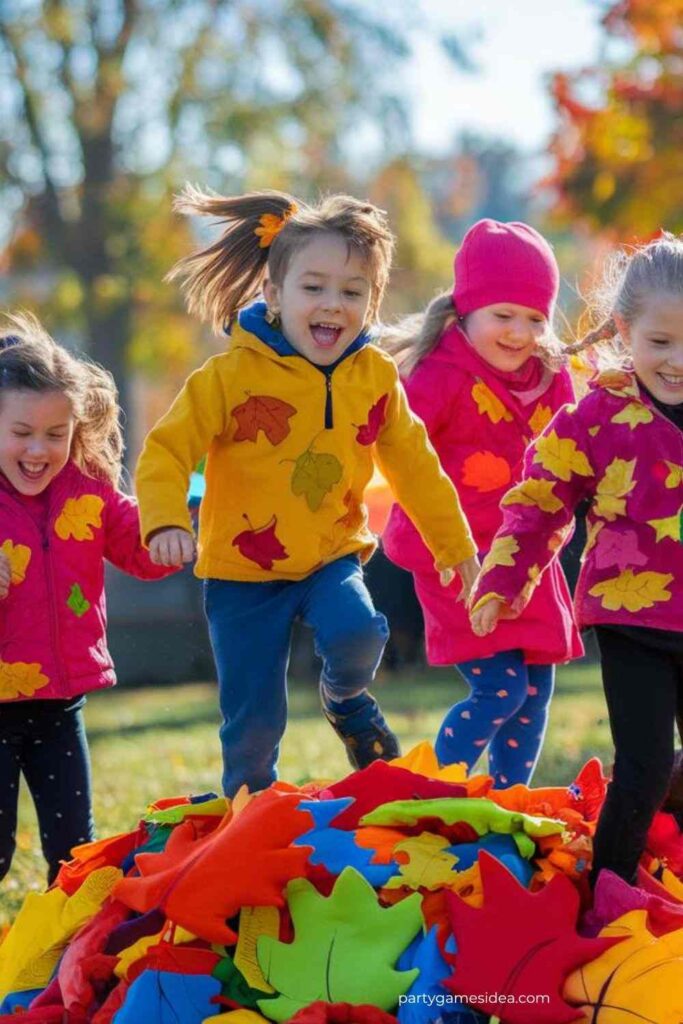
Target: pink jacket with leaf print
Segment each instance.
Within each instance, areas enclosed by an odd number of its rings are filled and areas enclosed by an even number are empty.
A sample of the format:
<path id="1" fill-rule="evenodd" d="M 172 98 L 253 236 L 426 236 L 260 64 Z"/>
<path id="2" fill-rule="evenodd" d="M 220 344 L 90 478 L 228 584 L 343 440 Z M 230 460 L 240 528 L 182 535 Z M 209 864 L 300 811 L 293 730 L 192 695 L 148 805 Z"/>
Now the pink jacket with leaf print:
<path id="1" fill-rule="evenodd" d="M 404 383 L 412 410 L 424 421 L 443 468 L 454 483 L 481 555 L 487 553 L 502 519 L 501 498 L 521 476 L 525 449 L 532 438 L 540 433 L 558 409 L 575 398 L 568 370 L 556 372 L 538 398 L 523 404 L 476 351 L 456 324 L 446 330 L 436 347 L 418 365 Z M 521 649 L 528 664 L 560 663 L 584 653 L 573 618 L 571 596 L 559 560 L 548 573 L 534 602 L 523 617 L 501 622 L 499 629 L 486 637 L 478 637 L 472 631 L 465 606 L 454 600 L 460 589 L 459 579 L 452 584 L 446 622 L 439 605 L 423 608 L 427 629 L 428 656 L 431 664 L 445 664 L 489 657 L 501 651 Z M 400 506 L 394 504 L 383 538 L 384 551 L 392 561 L 419 577 L 434 576 L 433 564 L 418 532 Z"/>
<path id="2" fill-rule="evenodd" d="M 74 463 L 68 463 L 39 498 L 25 498 L 0 473 L 0 547 L 11 563 L 12 579 L 8 596 L 0 602 L 0 701 L 51 698 L 64 699 L 115 684 L 115 672 L 106 641 L 106 611 L 104 587 L 104 559 L 130 574 L 143 579 L 159 579 L 174 570 L 154 565 L 140 541 L 137 504 L 105 481 L 86 476 Z"/>
<path id="3" fill-rule="evenodd" d="M 503 498 L 504 518 L 482 572 L 472 601 L 477 607 L 496 595 L 517 611 L 522 611 L 552 560 L 557 540 L 582 497 L 592 499 L 587 519 L 588 534 L 575 600 L 578 624 L 620 624 L 683 632 L 683 432 L 657 410 L 640 388 L 633 372 L 611 371 L 599 375 L 579 405 L 562 409 L 527 453 L 523 481 Z"/>

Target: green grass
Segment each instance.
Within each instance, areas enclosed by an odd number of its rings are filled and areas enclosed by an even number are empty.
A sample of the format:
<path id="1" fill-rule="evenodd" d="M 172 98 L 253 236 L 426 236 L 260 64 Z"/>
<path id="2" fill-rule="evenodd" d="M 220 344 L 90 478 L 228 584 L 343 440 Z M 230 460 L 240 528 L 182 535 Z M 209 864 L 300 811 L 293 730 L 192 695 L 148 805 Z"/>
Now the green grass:
<path id="1" fill-rule="evenodd" d="M 90 697 L 85 711 L 93 763 L 95 816 L 101 837 L 132 829 L 146 805 L 163 796 L 219 791 L 221 770 L 216 689 L 212 684 L 135 690 L 122 688 Z M 586 758 L 596 753 L 609 766 L 612 750 L 597 665 L 581 664 L 560 669 L 546 742 L 534 780 L 535 785 L 567 785 Z M 418 669 L 397 675 L 383 674 L 373 688 L 406 750 L 423 739 L 433 740 L 446 709 L 465 694 L 453 671 Z M 291 686 L 289 723 L 280 760 L 280 777 L 296 783 L 311 778 L 338 778 L 349 771 L 342 746 L 320 714 L 316 685 L 312 683 Z M 13 919 L 28 889 L 41 890 L 45 873 L 33 808 L 25 788 L 21 794 L 17 849 L 10 873 L 0 887 L 0 926 Z"/>

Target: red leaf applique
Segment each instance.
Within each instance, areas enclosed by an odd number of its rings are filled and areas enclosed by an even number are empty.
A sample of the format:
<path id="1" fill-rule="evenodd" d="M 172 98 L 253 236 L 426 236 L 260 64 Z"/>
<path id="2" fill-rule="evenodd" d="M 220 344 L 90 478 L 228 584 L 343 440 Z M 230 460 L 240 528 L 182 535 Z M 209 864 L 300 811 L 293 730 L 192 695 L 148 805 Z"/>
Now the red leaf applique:
<path id="1" fill-rule="evenodd" d="M 233 441 L 256 441 L 260 430 L 262 430 L 271 444 L 275 446 L 281 443 L 290 432 L 289 418 L 294 415 L 297 411 L 293 406 L 275 397 L 263 395 L 251 395 L 246 401 L 232 410 L 232 414 L 238 422 L 238 429 L 234 436 Z"/>
<path id="2" fill-rule="evenodd" d="M 289 557 L 287 552 L 276 535 L 277 519 L 275 515 L 262 527 L 252 528 L 248 518 L 245 513 L 243 517 L 247 522 L 250 528 L 237 535 L 232 542 L 232 546 L 236 546 L 244 557 L 255 562 L 264 570 L 271 570 L 275 560 L 283 560 Z"/>
<path id="3" fill-rule="evenodd" d="M 496 858 L 482 850 L 479 860 L 484 899 L 483 908 L 474 908 L 452 893 L 447 894 L 449 911 L 458 952 L 445 956 L 455 967 L 455 971 L 444 983 L 449 990 L 464 996 L 477 996 L 477 1008 L 486 1013 L 502 1013 L 506 1024 L 528 1024 L 531 1018 L 527 996 L 548 995 L 548 1001 L 533 1003 L 533 1024 L 567 1024 L 581 1017 L 581 1012 L 564 1001 L 561 991 L 566 978 L 581 965 L 597 958 L 620 938 L 585 939 L 575 932 L 579 901 L 578 891 L 565 875 L 557 875 L 539 892 L 530 894 Z M 486 1004 L 480 1003 L 481 993 L 493 993 L 497 998 Z M 501 1002 L 503 996 L 525 996 L 524 1001 Z"/>
<path id="4" fill-rule="evenodd" d="M 356 439 L 361 445 L 368 446 L 374 444 L 377 438 L 379 432 L 385 421 L 385 411 L 389 396 L 388 394 L 384 394 L 378 400 L 369 410 L 367 423 L 359 427 L 356 435 Z"/>

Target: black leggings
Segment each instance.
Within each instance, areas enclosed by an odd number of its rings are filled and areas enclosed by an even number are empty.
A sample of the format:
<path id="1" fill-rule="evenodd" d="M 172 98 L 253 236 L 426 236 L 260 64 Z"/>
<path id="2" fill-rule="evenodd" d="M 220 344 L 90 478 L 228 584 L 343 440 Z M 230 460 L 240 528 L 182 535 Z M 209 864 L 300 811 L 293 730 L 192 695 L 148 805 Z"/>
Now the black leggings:
<path id="1" fill-rule="evenodd" d="M 608 627 L 595 627 L 601 654 L 602 676 L 615 752 L 614 771 L 599 820 L 594 843 L 593 883 L 602 868 L 608 868 L 633 885 L 636 879 L 638 863 L 645 848 L 647 835 L 654 816 L 666 798 L 670 782 L 674 756 L 674 726 L 683 706 L 683 650 L 667 650 Z"/>
<path id="2" fill-rule="evenodd" d="M 82 715 L 83 697 L 68 701 L 33 700 L 9 704 L 0 704 L 0 880 L 9 871 L 16 844 L 17 810 L 20 776 L 22 772 L 36 808 L 43 853 L 48 863 L 48 885 L 54 880 L 62 859 L 69 859 L 71 846 L 94 839 L 89 756 Z"/>

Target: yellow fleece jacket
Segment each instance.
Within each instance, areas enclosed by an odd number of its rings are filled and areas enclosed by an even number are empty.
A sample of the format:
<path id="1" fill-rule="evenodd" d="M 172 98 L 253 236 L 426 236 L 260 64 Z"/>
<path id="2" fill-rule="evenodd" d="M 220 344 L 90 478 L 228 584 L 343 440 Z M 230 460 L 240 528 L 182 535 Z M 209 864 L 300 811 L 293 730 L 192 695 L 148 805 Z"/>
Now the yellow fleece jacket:
<path id="1" fill-rule="evenodd" d="M 334 559 L 356 552 L 366 562 L 376 547 L 362 499 L 373 472 L 373 458 L 433 554 L 438 568 L 452 567 L 473 555 L 476 550 L 452 483 L 443 472 L 421 421 L 411 413 L 393 359 L 370 343 L 352 352 L 327 375 L 301 355 L 280 355 L 256 335 L 235 324 L 229 350 L 210 359 L 190 377 L 169 410 L 148 435 L 137 467 L 136 480 L 143 539 L 166 526 L 193 530 L 186 500 L 190 473 L 206 452 L 206 490 L 200 509 L 196 576 L 241 581 L 300 580 Z"/>

